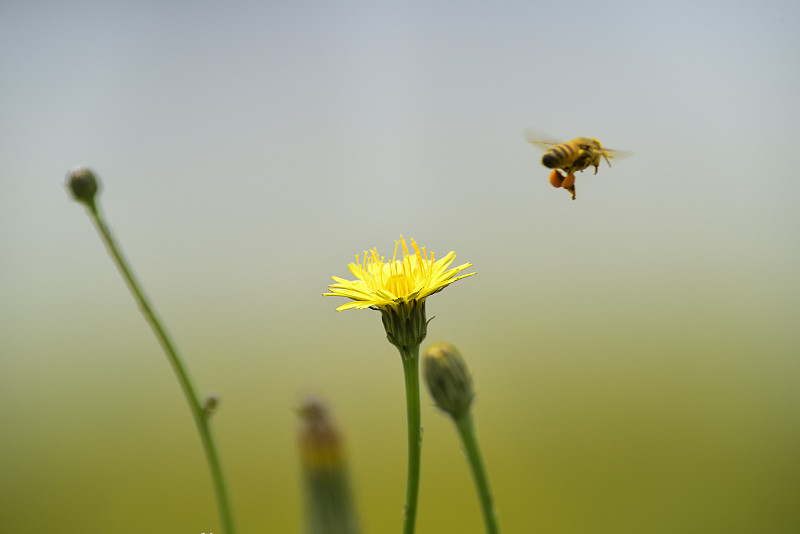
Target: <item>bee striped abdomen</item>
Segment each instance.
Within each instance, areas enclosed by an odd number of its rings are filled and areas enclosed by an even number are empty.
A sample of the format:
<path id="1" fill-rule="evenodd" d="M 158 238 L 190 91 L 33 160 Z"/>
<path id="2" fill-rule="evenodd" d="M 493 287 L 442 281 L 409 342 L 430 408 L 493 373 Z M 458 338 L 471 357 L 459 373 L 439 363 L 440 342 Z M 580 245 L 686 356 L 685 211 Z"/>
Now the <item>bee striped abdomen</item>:
<path id="1" fill-rule="evenodd" d="M 545 167 L 552 168 L 557 168 L 574 159 L 577 155 L 578 149 L 567 142 L 552 147 L 543 154 L 542 163 Z"/>

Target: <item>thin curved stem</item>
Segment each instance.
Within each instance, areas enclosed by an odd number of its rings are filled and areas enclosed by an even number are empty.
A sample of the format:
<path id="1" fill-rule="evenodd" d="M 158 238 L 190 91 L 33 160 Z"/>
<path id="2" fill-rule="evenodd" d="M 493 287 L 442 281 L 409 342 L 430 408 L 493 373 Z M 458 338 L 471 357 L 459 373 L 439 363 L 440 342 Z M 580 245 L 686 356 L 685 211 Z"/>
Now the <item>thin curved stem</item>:
<path id="1" fill-rule="evenodd" d="M 422 434 L 421 427 L 420 393 L 419 380 L 419 345 L 406 351 L 401 350 L 405 379 L 407 407 L 408 439 L 407 491 L 404 512 L 403 534 L 413 534 L 415 529 L 420 478 Z"/>
<path id="2" fill-rule="evenodd" d="M 152 329 L 168 358 L 188 402 L 198 430 L 208 463 L 216 496 L 221 525 L 225 534 L 235 534 L 235 530 L 229 496 L 220 459 L 208 418 L 208 414 L 204 409 L 202 400 L 187 368 L 180 357 L 174 345 L 139 285 L 116 244 L 96 205 L 92 202 L 88 207 L 90 217 L 138 305 L 140 310 Z"/>
<path id="3" fill-rule="evenodd" d="M 486 530 L 487 534 L 498 534 L 499 530 L 495 514 L 493 500 L 487 476 L 478 445 L 471 413 L 467 411 L 461 417 L 454 419 L 459 434 L 466 453 L 478 494 Z"/>

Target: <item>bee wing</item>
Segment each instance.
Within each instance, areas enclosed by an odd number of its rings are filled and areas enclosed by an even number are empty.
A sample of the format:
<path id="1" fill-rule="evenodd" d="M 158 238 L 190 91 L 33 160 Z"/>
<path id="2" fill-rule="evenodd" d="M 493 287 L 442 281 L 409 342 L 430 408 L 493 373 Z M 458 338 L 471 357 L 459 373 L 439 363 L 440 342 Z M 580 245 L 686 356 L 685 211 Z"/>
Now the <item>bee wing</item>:
<path id="1" fill-rule="evenodd" d="M 620 159 L 630 157 L 632 154 L 632 152 L 623 150 L 609 149 L 604 149 L 609 155 L 615 159 Z"/>
<path id="2" fill-rule="evenodd" d="M 524 129 L 524 138 L 530 143 L 544 150 L 546 150 L 553 146 L 557 145 L 563 142 L 539 131 L 528 128 Z"/>

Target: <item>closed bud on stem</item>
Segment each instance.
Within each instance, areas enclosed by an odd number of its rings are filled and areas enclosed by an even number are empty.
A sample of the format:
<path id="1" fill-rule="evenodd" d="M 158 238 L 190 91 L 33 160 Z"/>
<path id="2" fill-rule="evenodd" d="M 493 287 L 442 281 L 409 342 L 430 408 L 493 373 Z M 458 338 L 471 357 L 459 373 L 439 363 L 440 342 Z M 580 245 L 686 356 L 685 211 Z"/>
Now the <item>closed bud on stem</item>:
<path id="1" fill-rule="evenodd" d="M 208 393 L 205 397 L 203 401 L 203 409 L 205 413 L 209 416 L 213 414 L 217 409 L 220 403 L 220 398 L 214 393 Z"/>
<path id="2" fill-rule="evenodd" d="M 84 204 L 89 207 L 94 207 L 94 199 L 99 189 L 99 183 L 93 172 L 87 167 L 80 166 L 69 171 L 66 177 L 66 184 L 72 195 L 75 200 Z"/>
<path id="3" fill-rule="evenodd" d="M 461 355 L 455 346 L 446 342 L 438 342 L 429 346 L 424 352 L 423 361 L 425 379 L 430 393 L 438 407 L 449 414 L 456 420 L 468 413 L 474 396 L 472 378 Z"/>

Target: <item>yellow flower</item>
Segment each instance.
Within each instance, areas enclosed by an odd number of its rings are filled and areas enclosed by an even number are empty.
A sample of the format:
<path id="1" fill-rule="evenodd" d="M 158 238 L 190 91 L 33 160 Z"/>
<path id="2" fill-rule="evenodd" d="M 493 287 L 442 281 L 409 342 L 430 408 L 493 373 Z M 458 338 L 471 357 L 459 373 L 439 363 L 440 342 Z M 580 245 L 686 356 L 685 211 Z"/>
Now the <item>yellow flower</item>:
<path id="1" fill-rule="evenodd" d="M 420 250 L 416 242 L 410 239 L 414 252 L 410 253 L 405 241 L 401 235 L 400 241 L 396 241 L 393 260 L 388 263 L 376 250 L 366 251 L 362 262 L 356 254 L 356 262 L 348 265 L 349 270 L 358 279 L 350 281 L 337 277 L 331 277 L 336 283 L 329 286 L 330 292 L 323 295 L 348 297 L 354 301 L 338 307 L 336 311 L 370 308 L 378 310 L 397 307 L 414 302 L 423 302 L 429 296 L 440 291 L 457 280 L 477 273 L 471 273 L 455 276 L 473 264 L 467 263 L 448 269 L 457 255 L 452 251 L 440 260 L 434 260 L 433 252 L 428 255 L 424 247 Z M 398 247 L 402 250 L 402 259 L 397 259 Z"/>
<path id="2" fill-rule="evenodd" d="M 411 243 L 414 252 L 410 253 L 403 236 L 395 242 L 394 258 L 389 262 L 379 255 L 376 249 L 364 252 L 363 261 L 356 254 L 356 262 L 347 266 L 357 280 L 348 280 L 332 276 L 335 283 L 329 285 L 329 292 L 323 295 L 345 297 L 353 301 L 338 307 L 337 311 L 369 308 L 379 310 L 388 341 L 397 348 L 400 353 L 403 365 L 406 390 L 408 425 L 408 477 L 403 532 L 413 533 L 415 525 L 420 473 L 421 439 L 421 419 L 419 385 L 419 348 L 426 336 L 428 323 L 425 310 L 426 298 L 460 279 L 476 273 L 458 274 L 472 265 L 468 263 L 450 269 L 456 253 L 451 252 L 439 260 L 435 260 L 432 251 L 430 255 L 412 239 Z M 398 248 L 403 254 L 398 260 Z"/>

